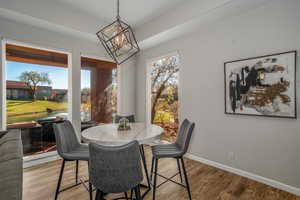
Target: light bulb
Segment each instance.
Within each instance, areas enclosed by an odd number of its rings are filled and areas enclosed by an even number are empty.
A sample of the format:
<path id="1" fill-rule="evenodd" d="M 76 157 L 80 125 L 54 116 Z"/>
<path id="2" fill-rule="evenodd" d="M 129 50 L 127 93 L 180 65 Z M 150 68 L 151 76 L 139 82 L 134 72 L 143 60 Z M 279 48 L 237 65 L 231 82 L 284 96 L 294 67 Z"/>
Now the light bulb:
<path id="1" fill-rule="evenodd" d="M 122 30 L 120 26 L 119 25 L 115 33 L 114 34 L 114 35 L 118 35 L 112 40 L 113 45 L 119 49 L 123 47 L 125 43 L 125 37 L 124 33 L 120 33 Z"/>

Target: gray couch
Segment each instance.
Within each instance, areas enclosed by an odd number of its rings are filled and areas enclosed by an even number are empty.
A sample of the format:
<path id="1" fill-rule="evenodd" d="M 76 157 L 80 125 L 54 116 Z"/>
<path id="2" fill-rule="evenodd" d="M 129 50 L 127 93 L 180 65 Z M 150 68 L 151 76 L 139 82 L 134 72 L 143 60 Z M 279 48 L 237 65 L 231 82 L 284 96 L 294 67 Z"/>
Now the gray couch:
<path id="1" fill-rule="evenodd" d="M 2 137 L 0 139 L 0 199 L 7 200 L 21 200 L 22 198 L 23 172 L 23 150 L 21 138 L 21 132 L 18 130 L 11 130 Z"/>

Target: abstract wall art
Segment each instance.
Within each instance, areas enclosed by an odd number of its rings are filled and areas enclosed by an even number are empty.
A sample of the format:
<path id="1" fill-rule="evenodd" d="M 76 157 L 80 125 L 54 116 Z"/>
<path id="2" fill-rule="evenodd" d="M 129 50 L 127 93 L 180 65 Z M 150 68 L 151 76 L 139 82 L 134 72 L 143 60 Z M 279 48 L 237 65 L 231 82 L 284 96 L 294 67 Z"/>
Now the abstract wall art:
<path id="1" fill-rule="evenodd" d="M 258 116 L 290 118 L 297 118 L 296 99 L 296 63 L 297 51 L 291 51 L 289 52 L 281 53 L 264 56 L 232 61 L 224 63 L 225 97 L 225 114 L 251 115 Z"/>

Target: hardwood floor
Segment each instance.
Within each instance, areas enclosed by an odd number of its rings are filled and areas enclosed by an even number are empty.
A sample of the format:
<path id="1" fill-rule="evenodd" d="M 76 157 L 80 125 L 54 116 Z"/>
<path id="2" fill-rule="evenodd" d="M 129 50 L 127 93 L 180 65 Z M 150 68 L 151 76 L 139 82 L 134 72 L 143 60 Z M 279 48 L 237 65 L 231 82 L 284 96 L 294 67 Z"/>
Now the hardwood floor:
<path id="1" fill-rule="evenodd" d="M 186 158 L 186 163 L 192 194 L 193 200 L 300 200 L 300 198 L 288 193 L 271 187 L 219 169 L 187 159 Z M 30 168 L 24 170 L 24 183 L 23 200 L 53 200 L 61 163 L 61 160 L 52 162 Z M 185 189 L 173 183 L 169 182 L 160 187 L 157 191 L 157 200 L 183 200 L 188 199 L 187 193 Z M 81 185 L 61 193 L 60 194 L 58 200 L 89 200 L 89 195 L 85 188 Z M 176 161 L 171 159 L 162 159 L 159 163 L 159 173 L 168 176 L 172 175 L 177 172 Z M 62 185 L 64 186 L 72 184 L 75 182 L 75 162 L 67 162 Z M 80 171 L 79 176 L 83 176 L 87 177 L 87 164 L 84 162 L 80 162 Z M 150 163 L 151 157 L 150 152 L 146 150 L 148 164 L 150 169 Z M 152 194 L 150 193 L 146 196 L 145 200 L 152 200 Z M 110 199 L 117 196 L 113 195 L 109 195 L 106 199 Z M 164 180 L 162 179 L 158 179 L 158 184 Z M 179 181 L 179 176 L 174 179 Z"/>

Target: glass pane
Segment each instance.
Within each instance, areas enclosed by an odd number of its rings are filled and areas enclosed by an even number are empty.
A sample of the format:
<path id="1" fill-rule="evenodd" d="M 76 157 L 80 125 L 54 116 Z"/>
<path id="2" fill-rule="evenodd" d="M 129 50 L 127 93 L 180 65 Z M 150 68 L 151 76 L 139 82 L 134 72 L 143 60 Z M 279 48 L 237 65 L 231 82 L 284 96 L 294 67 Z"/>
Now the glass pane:
<path id="1" fill-rule="evenodd" d="M 179 72 L 179 56 L 169 56 L 158 60 L 152 63 L 151 80 L 151 122 L 160 126 L 165 129 L 164 135 L 161 139 L 173 142 L 175 141 L 177 136 L 178 130 L 178 110 L 179 105 L 178 96 Z"/>
<path id="2" fill-rule="evenodd" d="M 117 70 L 115 67 L 118 66 L 114 63 L 94 59 L 86 58 L 82 58 L 81 83 L 81 118 L 82 122 L 94 121 L 100 123 L 109 123 L 113 122 L 113 119 L 117 109 Z"/>
<path id="3" fill-rule="evenodd" d="M 7 128 L 18 128 L 22 130 L 22 138 L 24 149 L 24 155 L 32 155 L 51 151 L 56 149 L 54 133 L 52 127 L 52 123 L 64 119 L 68 118 L 67 106 L 68 80 L 68 69 L 63 67 L 59 67 L 8 61 L 6 62 L 7 80 Z"/>
<path id="4" fill-rule="evenodd" d="M 81 121 L 85 122 L 91 120 L 91 71 L 82 69 L 81 72 Z"/>

